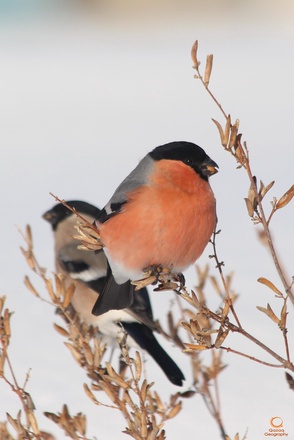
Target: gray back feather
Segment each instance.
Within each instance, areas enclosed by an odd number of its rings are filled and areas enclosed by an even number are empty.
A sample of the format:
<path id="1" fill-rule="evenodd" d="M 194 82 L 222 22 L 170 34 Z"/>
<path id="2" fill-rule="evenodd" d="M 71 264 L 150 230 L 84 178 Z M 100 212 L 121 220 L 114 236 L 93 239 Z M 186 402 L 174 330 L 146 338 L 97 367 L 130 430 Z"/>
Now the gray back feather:
<path id="1" fill-rule="evenodd" d="M 154 160 L 148 155 L 142 159 L 134 170 L 127 176 L 117 188 L 113 195 L 109 201 L 104 208 L 107 214 L 112 214 L 113 210 L 110 205 L 122 204 L 128 200 L 128 194 L 137 188 L 143 185 L 148 184 L 148 177 L 152 172 L 154 164 Z"/>

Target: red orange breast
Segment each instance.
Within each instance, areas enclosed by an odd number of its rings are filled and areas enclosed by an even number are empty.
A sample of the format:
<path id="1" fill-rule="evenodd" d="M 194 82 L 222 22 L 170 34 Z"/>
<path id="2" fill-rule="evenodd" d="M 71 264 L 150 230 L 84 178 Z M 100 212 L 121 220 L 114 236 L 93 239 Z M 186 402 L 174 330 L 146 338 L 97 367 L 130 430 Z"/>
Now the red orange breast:
<path id="1" fill-rule="evenodd" d="M 117 262 L 121 262 L 124 266 L 138 271 L 152 264 L 161 264 L 165 267 L 173 266 L 178 270 L 182 270 L 194 262 L 202 253 L 214 229 L 216 221 L 215 199 L 209 184 L 205 181 L 191 168 L 181 162 L 164 160 L 156 163 L 153 175 L 149 183 L 135 190 L 129 195 L 129 199 L 122 212 L 106 222 L 99 227 L 102 240 L 106 247 L 111 258 Z"/>

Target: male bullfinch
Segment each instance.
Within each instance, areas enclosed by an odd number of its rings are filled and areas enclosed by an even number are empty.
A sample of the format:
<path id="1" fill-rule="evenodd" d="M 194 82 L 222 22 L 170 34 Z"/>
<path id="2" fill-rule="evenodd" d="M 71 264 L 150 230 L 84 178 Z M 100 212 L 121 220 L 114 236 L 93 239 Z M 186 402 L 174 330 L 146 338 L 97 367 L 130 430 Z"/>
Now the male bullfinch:
<path id="1" fill-rule="evenodd" d="M 208 181 L 209 176 L 217 172 L 218 165 L 198 146 L 189 142 L 180 141 L 170 143 L 157 147 L 141 160 L 138 165 L 123 181 L 98 216 L 95 223 L 98 229 L 111 270 L 108 274 L 105 286 L 93 309 L 93 314 L 98 315 L 112 309 L 130 306 L 133 300 L 133 292 L 124 288 L 126 281 L 141 279 L 145 268 L 161 265 L 176 274 L 180 273 L 199 258 L 207 244 L 216 225 L 216 204 L 214 195 Z"/>
<path id="2" fill-rule="evenodd" d="M 90 325 L 97 326 L 100 332 L 111 345 L 116 342 L 117 336 L 121 329 L 120 322 L 129 335 L 127 341 L 129 345 L 142 348 L 150 354 L 161 368 L 172 383 L 181 387 L 184 375 L 175 363 L 159 344 L 153 333 L 157 329 L 154 321 L 148 293 L 146 289 L 135 292 L 133 304 L 128 308 L 123 310 L 112 310 L 98 317 L 93 315 L 91 311 L 99 293 L 103 290 L 107 273 L 107 262 L 104 252 L 95 253 L 77 249 L 80 243 L 72 237 L 76 232 L 74 227 L 77 223 L 77 217 L 60 202 L 44 214 L 43 218 L 50 223 L 54 232 L 56 268 L 57 272 L 65 275 L 68 284 L 74 283 L 76 288 L 72 300 L 72 305 L 83 321 Z M 68 205 L 75 208 L 85 219 L 92 223 L 100 213 L 99 209 L 83 201 L 67 201 Z M 123 285 L 123 290 L 133 289 L 129 281 Z"/>

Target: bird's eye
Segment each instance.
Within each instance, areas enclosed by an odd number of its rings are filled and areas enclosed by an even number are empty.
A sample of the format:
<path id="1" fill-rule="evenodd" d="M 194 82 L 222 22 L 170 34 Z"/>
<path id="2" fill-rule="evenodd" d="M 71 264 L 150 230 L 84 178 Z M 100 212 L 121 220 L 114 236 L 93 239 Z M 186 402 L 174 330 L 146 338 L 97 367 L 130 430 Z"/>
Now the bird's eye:
<path id="1" fill-rule="evenodd" d="M 189 158 L 188 158 L 184 160 L 184 163 L 191 166 L 193 163 L 193 159 Z"/>

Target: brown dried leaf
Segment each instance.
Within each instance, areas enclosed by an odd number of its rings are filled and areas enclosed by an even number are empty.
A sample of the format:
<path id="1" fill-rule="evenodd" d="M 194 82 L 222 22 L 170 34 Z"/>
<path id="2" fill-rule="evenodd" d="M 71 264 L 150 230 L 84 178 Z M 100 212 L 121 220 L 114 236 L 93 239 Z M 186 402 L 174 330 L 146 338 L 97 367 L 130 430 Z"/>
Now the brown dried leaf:
<path id="1" fill-rule="evenodd" d="M 246 205 L 246 206 L 248 213 L 249 216 L 252 217 L 254 216 L 254 208 L 252 203 L 249 198 L 244 198 Z"/>
<path id="2" fill-rule="evenodd" d="M 164 406 L 161 399 L 160 398 L 157 392 L 155 391 L 154 390 L 154 395 L 157 407 L 160 411 L 164 411 Z"/>
<path id="3" fill-rule="evenodd" d="M 61 274 L 54 274 L 55 282 L 56 297 L 59 298 L 64 294 L 64 283 L 63 285 L 64 280 L 64 276 Z"/>
<path id="4" fill-rule="evenodd" d="M 33 248 L 33 242 L 32 233 L 30 225 L 26 225 L 26 241 L 29 247 L 32 248 Z"/>
<path id="5" fill-rule="evenodd" d="M 30 250 L 28 251 L 25 250 L 21 247 L 20 246 L 21 251 L 23 254 L 25 258 L 27 263 L 32 271 L 36 271 L 36 268 L 34 259 Z"/>
<path id="6" fill-rule="evenodd" d="M 277 317 L 271 308 L 269 304 L 267 304 L 267 308 L 259 307 L 261 306 L 256 306 L 258 310 L 259 310 L 264 313 L 272 320 L 276 323 L 279 324 L 280 322 L 279 318 Z"/>
<path id="7" fill-rule="evenodd" d="M 143 401 L 145 402 L 147 394 L 148 389 L 148 385 L 146 379 L 144 379 L 144 380 L 141 387 L 141 396 Z"/>
<path id="8" fill-rule="evenodd" d="M 262 200 L 267 193 L 272 187 L 274 185 L 275 181 L 270 182 L 267 186 L 266 185 L 265 187 L 262 181 L 260 181 L 260 188 L 259 193 L 261 200 Z"/>
<path id="9" fill-rule="evenodd" d="M 6 358 L 5 356 L 0 354 L 0 376 L 3 376 L 4 374 L 4 366 Z"/>
<path id="10" fill-rule="evenodd" d="M 206 350 L 207 348 L 206 346 L 202 345 L 197 345 L 188 343 L 184 343 L 184 345 L 188 348 L 182 351 L 184 352 L 195 351 L 197 351 Z"/>
<path id="11" fill-rule="evenodd" d="M 283 295 L 279 289 L 270 281 L 267 279 L 263 277 L 259 277 L 257 281 L 265 285 L 271 289 L 273 291 L 280 297 L 283 297 Z"/>
<path id="12" fill-rule="evenodd" d="M 83 436 L 85 435 L 86 431 L 86 419 L 85 415 L 79 412 L 78 414 L 73 417 L 73 423 L 76 430 L 77 431 Z"/>
<path id="13" fill-rule="evenodd" d="M 292 376 L 288 373 L 287 372 L 285 373 L 287 382 L 291 390 L 292 389 L 294 392 L 294 380 L 293 376 Z"/>
<path id="14" fill-rule="evenodd" d="M 87 364 L 91 366 L 93 365 L 93 362 L 94 360 L 92 352 L 88 344 L 84 342 L 83 345 L 83 351 Z"/>
<path id="15" fill-rule="evenodd" d="M 189 323 L 182 321 L 181 324 L 187 332 L 189 332 L 193 337 L 194 335 L 192 328 L 191 330 L 191 325 Z"/>
<path id="16" fill-rule="evenodd" d="M 196 40 L 193 45 L 191 51 L 191 56 L 193 65 L 191 66 L 195 69 L 197 69 L 199 64 L 198 60 L 197 59 L 198 42 L 197 40 Z"/>
<path id="17" fill-rule="evenodd" d="M 223 319 L 223 320 L 227 317 L 230 310 L 230 300 L 226 299 L 225 302 L 224 308 L 222 310 L 222 315 L 221 315 Z"/>
<path id="18" fill-rule="evenodd" d="M 0 296 L 0 315 L 2 314 L 3 308 L 5 303 L 6 297 L 4 294 L 1 298 Z"/>
<path id="19" fill-rule="evenodd" d="M 141 378 L 142 370 L 142 361 L 140 355 L 138 351 L 135 352 L 135 357 L 134 361 L 136 372 L 136 379 L 138 382 Z"/>
<path id="20" fill-rule="evenodd" d="M 212 118 L 212 120 L 215 124 L 216 125 L 220 135 L 221 140 L 221 144 L 226 148 L 227 144 L 225 135 L 222 127 L 220 123 L 219 122 Z"/>
<path id="21" fill-rule="evenodd" d="M 7 419 L 8 421 L 15 430 L 19 433 L 20 433 L 19 430 L 19 425 L 16 419 L 12 419 L 14 418 L 8 413 L 6 413 Z"/>
<path id="22" fill-rule="evenodd" d="M 207 56 L 206 63 L 204 78 L 204 83 L 206 87 L 208 87 L 212 70 L 213 62 L 213 54 L 211 54 Z"/>
<path id="23" fill-rule="evenodd" d="M 106 348 L 106 344 L 101 342 L 101 340 L 98 340 L 96 337 L 94 340 L 94 353 L 93 366 L 97 368 L 100 365 L 102 357 L 105 352 Z"/>
<path id="24" fill-rule="evenodd" d="M 57 415 L 53 413 L 49 412 L 44 412 L 44 415 L 50 420 L 57 424 L 59 423 L 60 417 Z"/>
<path id="25" fill-rule="evenodd" d="M 82 356 L 81 355 L 74 347 L 71 343 L 65 342 L 66 347 L 69 349 L 72 355 L 79 365 L 81 365 L 82 360 Z"/>
<path id="26" fill-rule="evenodd" d="M 11 336 L 10 319 L 11 314 L 10 313 L 8 309 L 5 309 L 3 317 L 3 323 L 4 329 L 6 336 L 10 337 Z"/>
<path id="27" fill-rule="evenodd" d="M 67 330 L 66 330 L 62 327 L 58 325 L 55 323 L 53 323 L 53 325 L 56 331 L 60 334 L 65 337 L 69 337 L 70 336 Z"/>
<path id="28" fill-rule="evenodd" d="M 129 384 L 124 381 L 120 375 L 118 375 L 109 362 L 106 362 L 105 365 L 111 381 L 114 381 L 116 384 L 125 389 L 129 388 Z"/>
<path id="29" fill-rule="evenodd" d="M 221 328 L 220 328 L 216 339 L 214 344 L 215 348 L 219 348 L 222 344 L 228 335 L 230 330 L 228 329 L 224 330 Z"/>
<path id="30" fill-rule="evenodd" d="M 167 419 L 169 419 L 173 418 L 179 413 L 182 408 L 182 402 L 180 402 L 172 408 L 171 411 L 168 412 L 166 416 Z"/>
<path id="31" fill-rule="evenodd" d="M 46 287 L 47 290 L 52 301 L 55 302 L 56 300 L 57 299 L 53 289 L 52 282 L 52 280 L 50 279 L 45 279 Z"/>
<path id="32" fill-rule="evenodd" d="M 248 191 L 248 198 L 251 202 L 253 206 L 254 210 L 255 210 L 257 205 L 256 198 L 256 180 L 256 176 L 253 176 L 253 180 L 250 185 L 250 187 Z"/>
<path id="33" fill-rule="evenodd" d="M 230 130 L 231 126 L 231 118 L 229 114 L 226 120 L 226 123 L 224 133 L 224 144 L 226 145 L 222 145 L 226 147 L 229 141 Z"/>
<path id="34" fill-rule="evenodd" d="M 26 413 L 29 424 L 31 427 L 34 433 L 34 434 L 38 436 L 40 433 L 37 421 L 35 416 L 33 412 L 34 411 L 27 411 Z"/>
<path id="35" fill-rule="evenodd" d="M 294 196 L 294 185 L 292 185 L 288 191 L 280 198 L 275 207 L 276 209 L 280 209 L 284 207 L 291 201 Z"/>
<path id="36" fill-rule="evenodd" d="M 95 396 L 86 383 L 83 384 L 84 390 L 87 395 L 95 404 L 99 404 L 99 403 Z"/>
<path id="37" fill-rule="evenodd" d="M 286 325 L 287 313 L 288 315 L 287 309 L 287 305 L 285 301 L 281 311 L 281 318 L 279 324 L 279 328 L 280 326 L 281 330 L 285 330 Z"/>
<path id="38" fill-rule="evenodd" d="M 75 291 L 76 286 L 73 284 L 71 284 L 66 290 L 64 295 L 63 306 L 63 307 L 67 308 L 71 302 L 73 296 Z"/>
<path id="39" fill-rule="evenodd" d="M 31 282 L 28 276 L 25 276 L 24 281 L 24 283 L 27 289 L 37 297 L 40 297 L 38 292 L 37 291 L 31 283 Z"/>
<path id="40" fill-rule="evenodd" d="M 181 393 L 180 392 L 180 396 L 183 398 L 188 398 L 193 397 L 196 393 L 196 391 L 189 390 Z"/>
<path id="41" fill-rule="evenodd" d="M 235 146 L 238 133 L 239 123 L 239 122 L 240 121 L 236 120 L 235 124 L 231 126 L 230 135 L 228 146 L 228 150 L 229 148 L 230 150 Z"/>

